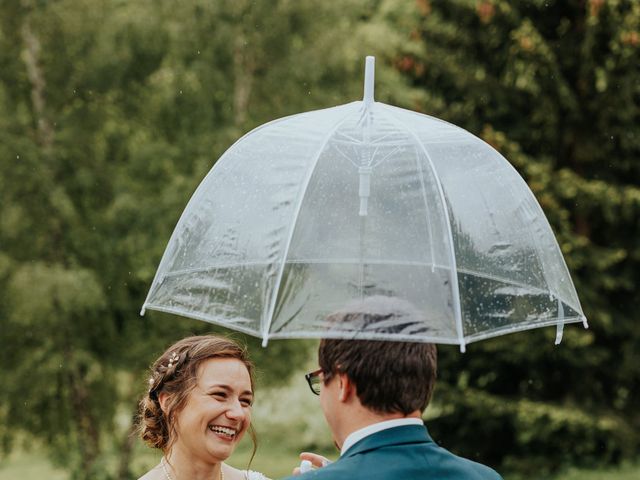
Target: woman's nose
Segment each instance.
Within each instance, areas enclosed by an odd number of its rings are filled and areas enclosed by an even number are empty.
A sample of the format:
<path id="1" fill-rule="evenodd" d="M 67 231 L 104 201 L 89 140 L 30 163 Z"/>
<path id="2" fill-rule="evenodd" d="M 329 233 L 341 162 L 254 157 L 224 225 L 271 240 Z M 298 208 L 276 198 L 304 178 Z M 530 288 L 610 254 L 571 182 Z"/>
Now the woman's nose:
<path id="1" fill-rule="evenodd" d="M 229 407 L 226 412 L 227 417 L 233 419 L 239 419 L 243 418 L 246 414 L 239 400 L 235 400 L 231 401 Z"/>

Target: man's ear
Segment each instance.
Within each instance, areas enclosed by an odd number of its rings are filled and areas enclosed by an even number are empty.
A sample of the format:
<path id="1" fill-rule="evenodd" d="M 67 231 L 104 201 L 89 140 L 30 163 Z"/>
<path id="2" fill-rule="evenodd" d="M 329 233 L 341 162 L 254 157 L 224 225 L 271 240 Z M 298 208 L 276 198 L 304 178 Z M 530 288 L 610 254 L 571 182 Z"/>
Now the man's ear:
<path id="1" fill-rule="evenodd" d="M 349 400 L 354 393 L 355 395 L 355 386 L 346 374 L 338 373 L 339 387 L 339 399 L 341 402 L 345 402 Z"/>

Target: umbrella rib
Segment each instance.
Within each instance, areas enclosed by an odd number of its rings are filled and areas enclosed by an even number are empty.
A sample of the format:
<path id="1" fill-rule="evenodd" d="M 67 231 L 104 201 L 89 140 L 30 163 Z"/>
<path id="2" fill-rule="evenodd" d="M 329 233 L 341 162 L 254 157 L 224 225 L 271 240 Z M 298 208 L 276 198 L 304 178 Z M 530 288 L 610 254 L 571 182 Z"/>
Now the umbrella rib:
<path id="1" fill-rule="evenodd" d="M 339 135 L 347 139 L 353 143 L 354 143 L 357 145 L 361 145 L 363 142 L 351 136 L 341 132 L 338 132 L 337 135 Z M 338 138 L 336 139 L 339 141 L 342 139 Z"/>
<path id="2" fill-rule="evenodd" d="M 309 112 L 304 112 L 273 120 L 257 127 L 246 133 L 232 144 L 218 159 L 200 183 L 192 195 L 181 215 L 171 236 L 161 259 L 157 270 L 140 312 L 140 315 L 143 316 L 150 298 L 167 274 L 162 272 L 170 255 L 170 248 L 173 244 L 174 237 L 185 221 L 191 204 L 196 202 L 203 193 L 208 178 L 213 175 L 214 170 L 217 171 L 217 168 L 228 154 L 232 147 L 238 145 L 257 132 L 278 123 L 284 122 L 296 117 L 305 115 Z"/>
<path id="3" fill-rule="evenodd" d="M 346 154 L 337 146 L 339 145 L 335 145 L 335 149 L 349 162 L 356 168 L 358 168 L 358 165 Z"/>
<path id="4" fill-rule="evenodd" d="M 307 188 L 322 152 L 324 151 L 330 139 L 341 125 L 352 115 L 353 111 L 348 111 L 342 119 L 335 123 L 322 142 L 308 170 L 305 180 L 301 187 L 301 192 L 296 208 L 283 252 L 282 260 L 277 275 L 267 317 L 266 318 L 263 327 L 263 347 L 268 343 L 269 331 L 281 282 L 283 276 L 286 263 L 286 258 L 288 254 L 298 218 L 306 192 Z M 353 102 L 357 104 L 362 102 Z"/>
<path id="5" fill-rule="evenodd" d="M 400 150 L 400 146 L 396 146 L 395 148 L 380 160 L 371 166 L 374 168 L 378 166 L 388 159 L 389 157 L 393 155 Z M 379 150 L 377 148 L 374 153 L 374 157 L 375 157 L 375 153 Z"/>
<path id="6" fill-rule="evenodd" d="M 150 310 L 179 315 L 187 318 L 191 318 L 224 327 L 229 329 L 229 320 L 219 320 L 208 315 L 191 310 L 184 310 L 180 308 L 163 306 L 164 305 L 147 304 L 145 307 Z M 260 338 L 260 336 L 255 329 L 243 326 L 238 323 L 233 323 L 233 329 L 252 336 L 255 337 Z"/>
<path id="7" fill-rule="evenodd" d="M 551 247 L 559 258 L 561 263 L 564 267 L 564 271 L 569 279 L 568 287 L 573 295 L 573 299 L 578 303 L 574 304 L 568 304 L 582 314 L 583 327 L 588 328 L 587 320 L 583 313 L 579 298 L 574 284 L 571 280 L 571 276 L 565 259 L 560 249 L 558 242 L 556 241 Z M 553 231 L 545 214 L 537 199 L 530 188 L 525 189 L 525 195 L 529 195 L 533 206 L 542 220 L 548 231 L 553 232 Z M 540 248 L 529 225 L 529 234 L 534 237 L 533 243 L 535 247 L 539 257 L 542 263 L 543 257 Z M 552 287 L 550 286 L 546 271 L 543 264 L 542 272 L 550 292 Z M 507 164 L 519 177 L 520 175 L 513 165 L 507 161 Z M 502 155 L 491 146 L 490 147 L 499 155 Z"/>
<path id="8" fill-rule="evenodd" d="M 390 134 L 386 134 L 372 141 L 371 142 L 372 145 L 388 145 L 382 143 L 383 140 L 389 137 L 392 137 L 396 134 L 394 133 L 388 133 Z M 398 144 L 401 145 L 402 145 L 402 143 Z"/>
<path id="9" fill-rule="evenodd" d="M 467 338 L 467 343 L 474 342 L 507 334 L 536 329 L 542 327 L 557 325 L 559 323 L 556 316 L 555 318 L 540 322 L 532 323 L 522 323 L 514 325 L 498 327 L 488 331 L 484 331 L 481 333 L 469 335 Z M 584 322 L 581 314 L 575 317 L 565 317 L 564 324 Z"/>
<path id="10" fill-rule="evenodd" d="M 245 262 L 222 263 L 209 265 L 205 267 L 193 268 L 172 271 L 165 274 L 163 278 L 167 278 L 176 276 L 187 275 L 192 273 L 196 273 L 205 272 L 216 269 L 229 268 L 240 267 L 263 266 L 268 265 L 272 262 L 262 261 L 251 261 Z"/>
<path id="11" fill-rule="evenodd" d="M 455 250 L 451 228 L 451 222 L 447 206 L 443 188 L 432 160 L 426 149 L 414 131 L 402 121 L 389 113 L 388 115 L 394 123 L 398 124 L 403 127 L 414 141 L 416 145 L 423 153 L 427 160 L 435 181 L 445 217 L 445 225 L 448 236 L 449 244 L 451 255 L 451 271 L 453 306 L 460 347 L 461 352 L 465 352 L 465 340 L 462 325 L 462 320 L 459 289 L 457 271 L 457 265 L 455 255 Z"/>

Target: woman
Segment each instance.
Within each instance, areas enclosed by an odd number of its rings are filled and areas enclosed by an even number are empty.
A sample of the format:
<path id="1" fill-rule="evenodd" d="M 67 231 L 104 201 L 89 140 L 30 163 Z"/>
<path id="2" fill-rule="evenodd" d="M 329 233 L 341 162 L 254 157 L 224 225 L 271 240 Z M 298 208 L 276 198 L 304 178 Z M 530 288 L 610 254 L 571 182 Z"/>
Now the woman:
<path id="1" fill-rule="evenodd" d="M 140 403 L 139 431 L 143 440 L 152 447 L 161 449 L 164 454 L 159 464 L 139 479 L 141 480 L 267 480 L 262 474 L 246 470 L 238 470 L 224 463 L 248 429 L 253 440 L 255 453 L 255 435 L 250 426 L 253 397 L 253 367 L 244 348 L 224 337 L 209 335 L 190 337 L 179 341 L 167 349 L 154 363 L 149 381 L 149 390 Z"/>

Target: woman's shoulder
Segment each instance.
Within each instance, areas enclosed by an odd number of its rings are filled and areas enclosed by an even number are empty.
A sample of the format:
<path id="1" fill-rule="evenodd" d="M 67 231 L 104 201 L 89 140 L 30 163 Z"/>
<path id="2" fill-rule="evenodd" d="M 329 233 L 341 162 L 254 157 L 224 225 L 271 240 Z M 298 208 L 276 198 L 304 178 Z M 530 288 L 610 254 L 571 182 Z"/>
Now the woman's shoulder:
<path id="1" fill-rule="evenodd" d="M 137 480 L 164 480 L 165 478 L 160 465 L 157 465 L 141 477 Z"/>
<path id="2" fill-rule="evenodd" d="M 271 480 L 261 473 L 250 470 L 240 470 L 233 467 L 227 464 L 224 464 L 225 468 L 224 472 L 227 479 L 232 480 Z"/>
<path id="3" fill-rule="evenodd" d="M 254 471 L 250 470 L 245 470 L 245 475 L 247 480 L 270 480 L 266 476 L 259 472 Z"/>

